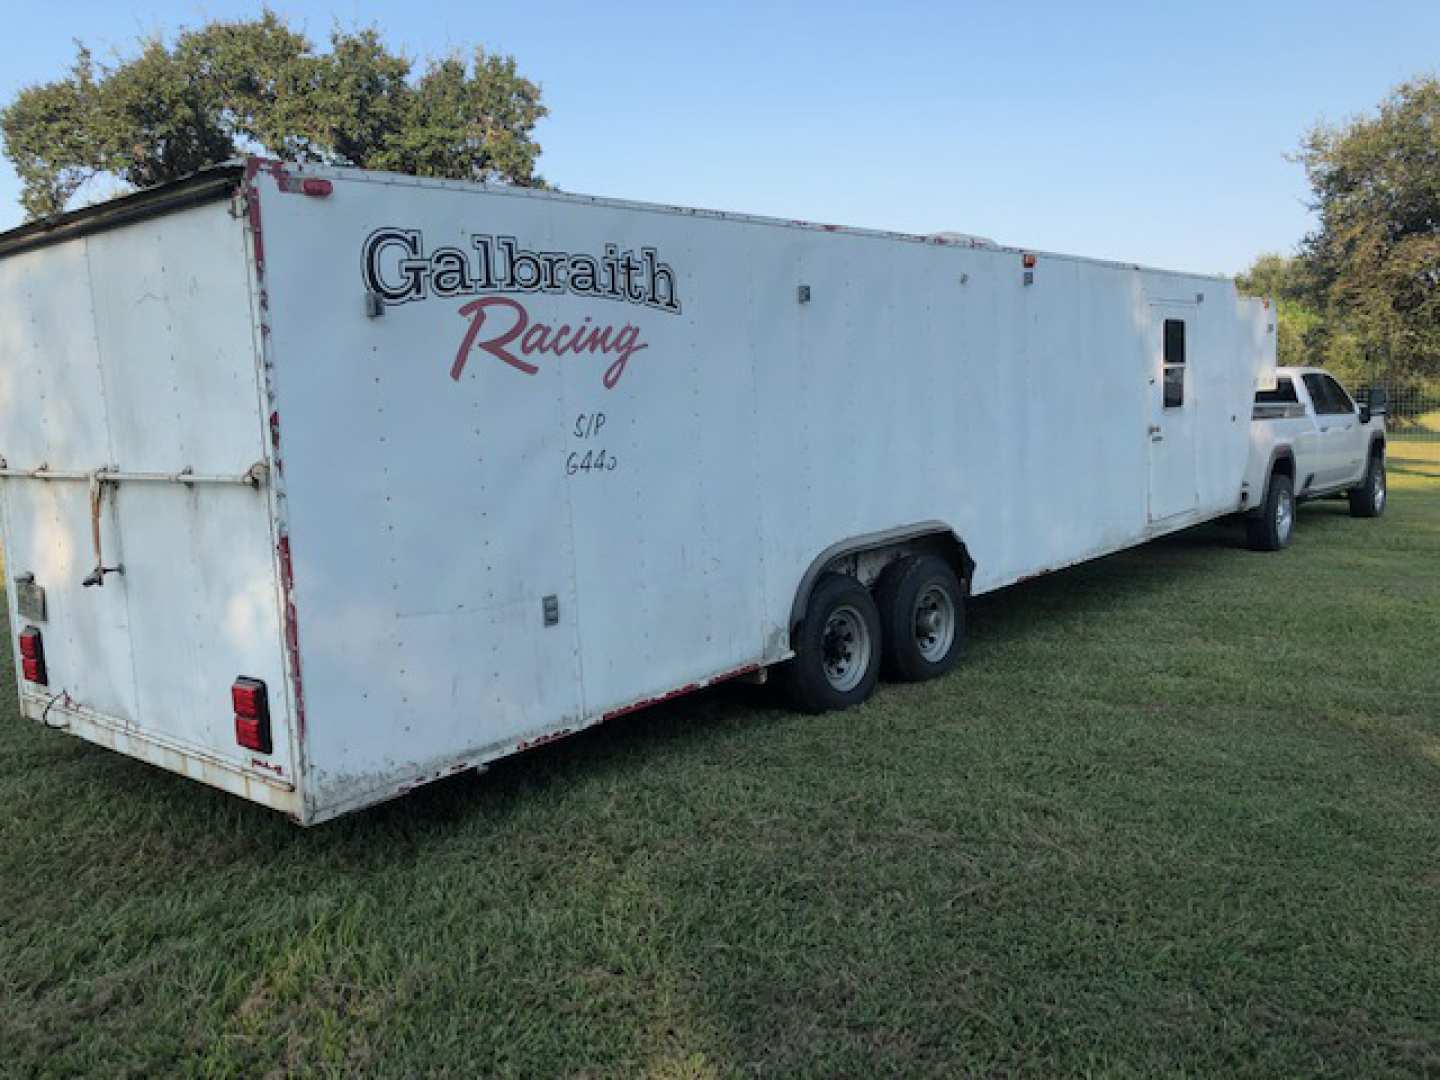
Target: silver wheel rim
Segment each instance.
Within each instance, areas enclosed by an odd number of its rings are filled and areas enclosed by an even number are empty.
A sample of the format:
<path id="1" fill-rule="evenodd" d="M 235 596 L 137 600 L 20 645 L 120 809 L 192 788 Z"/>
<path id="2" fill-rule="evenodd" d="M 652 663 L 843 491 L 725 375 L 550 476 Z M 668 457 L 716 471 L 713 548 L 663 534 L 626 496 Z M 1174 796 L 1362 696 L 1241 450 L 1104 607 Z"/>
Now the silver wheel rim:
<path id="1" fill-rule="evenodd" d="M 1376 513 L 1383 509 L 1387 495 L 1385 474 L 1382 467 L 1376 466 L 1373 471 L 1372 484 L 1372 502 Z"/>
<path id="2" fill-rule="evenodd" d="M 1287 540 L 1293 525 L 1293 506 L 1291 496 L 1286 492 L 1282 491 L 1278 500 L 1275 516 L 1275 521 L 1277 536 L 1283 542 Z"/>
<path id="3" fill-rule="evenodd" d="M 941 661 L 948 655 L 956 636 L 956 609 L 954 601 L 947 590 L 939 585 L 931 585 L 922 591 L 917 599 L 914 611 L 913 626 L 915 644 L 920 654 L 927 662 L 934 663 Z"/>
<path id="4" fill-rule="evenodd" d="M 822 637 L 822 667 L 828 683 L 836 692 L 845 693 L 852 691 L 863 681 L 871 663 L 872 641 L 868 625 L 857 609 L 849 605 L 842 605 L 834 610 L 827 619 Z"/>

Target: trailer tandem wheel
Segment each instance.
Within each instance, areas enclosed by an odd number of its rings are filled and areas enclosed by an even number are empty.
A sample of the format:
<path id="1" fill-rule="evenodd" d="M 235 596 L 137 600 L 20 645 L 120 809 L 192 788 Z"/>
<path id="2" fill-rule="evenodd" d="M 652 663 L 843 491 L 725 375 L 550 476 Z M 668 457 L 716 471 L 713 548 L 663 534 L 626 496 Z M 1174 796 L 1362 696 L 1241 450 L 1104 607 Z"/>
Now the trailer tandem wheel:
<path id="1" fill-rule="evenodd" d="M 793 641 L 795 657 L 782 668 L 786 693 L 795 707 L 811 714 L 858 705 L 871 697 L 878 680 L 882 648 L 881 618 L 870 592 L 856 579 L 844 574 L 828 573 L 822 576 L 812 591 Z"/>
<path id="2" fill-rule="evenodd" d="M 963 589 L 950 564 L 932 554 L 902 557 L 885 568 L 876 585 L 876 598 L 883 628 L 882 672 L 889 678 L 901 681 L 919 681 L 938 677 L 953 669 L 961 656 L 964 639 Z"/>

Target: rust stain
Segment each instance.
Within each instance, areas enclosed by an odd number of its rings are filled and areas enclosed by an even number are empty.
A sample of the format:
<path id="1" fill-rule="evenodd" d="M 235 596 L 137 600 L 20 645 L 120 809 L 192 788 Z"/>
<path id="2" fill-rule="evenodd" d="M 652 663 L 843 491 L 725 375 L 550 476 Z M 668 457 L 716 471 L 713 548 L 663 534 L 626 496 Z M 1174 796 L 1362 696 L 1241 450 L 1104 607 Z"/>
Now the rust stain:
<path id="1" fill-rule="evenodd" d="M 269 417 L 269 427 L 276 471 L 283 478 L 283 461 L 280 454 L 280 432 L 278 411 L 272 411 Z"/>
<path id="2" fill-rule="evenodd" d="M 293 562 L 288 534 L 281 534 L 277 546 L 281 570 L 281 581 L 285 611 L 285 639 L 296 706 L 296 721 L 299 734 L 303 737 L 305 730 L 305 707 L 298 635 L 298 617 L 293 595 Z"/>
<path id="3" fill-rule="evenodd" d="M 263 235 L 258 176 L 263 172 L 273 175 L 282 191 L 288 175 L 282 163 L 272 159 L 252 157 L 246 160 L 242 185 L 252 237 L 260 317 L 260 331 L 266 353 L 266 390 L 271 392 L 269 367 L 270 329 L 268 318 L 268 292 L 265 275 Z M 284 610 L 284 639 L 295 703 L 297 734 L 304 739 L 306 716 L 298 637 L 298 619 L 294 597 L 293 561 L 288 533 L 281 531 L 277 542 Z M 276 474 L 283 477 L 283 463 L 280 450 L 280 431 L 278 411 L 272 411 L 267 419 Z"/>
<path id="4" fill-rule="evenodd" d="M 264 254 L 259 189 L 254 181 L 259 169 L 263 163 L 261 159 L 252 158 L 246 161 L 242 188 L 245 198 L 248 220 L 251 231 L 257 273 L 263 272 Z"/>
<path id="5" fill-rule="evenodd" d="M 602 717 L 603 722 L 614 718 L 632 713 L 676 698 L 759 670 L 760 664 L 750 664 L 736 669 L 718 674 L 707 679 L 685 685 L 657 696 L 646 698 L 604 713 Z"/>
<path id="6" fill-rule="evenodd" d="M 554 732 L 539 735 L 532 739 L 519 741 L 516 745 L 516 751 L 522 751 L 527 750 L 559 740 L 574 733 L 573 729 L 565 728 Z"/>

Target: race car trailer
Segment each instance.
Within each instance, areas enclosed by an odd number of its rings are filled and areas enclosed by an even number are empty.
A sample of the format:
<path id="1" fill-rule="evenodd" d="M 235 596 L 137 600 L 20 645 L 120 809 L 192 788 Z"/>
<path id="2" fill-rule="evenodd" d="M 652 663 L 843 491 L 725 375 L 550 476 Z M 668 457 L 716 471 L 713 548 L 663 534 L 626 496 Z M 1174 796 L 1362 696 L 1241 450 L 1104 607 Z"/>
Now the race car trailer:
<path id="1" fill-rule="evenodd" d="M 14 659 L 24 716 L 315 823 L 719 680 L 775 672 L 800 708 L 819 711 L 864 702 L 882 674 L 912 680 L 944 674 L 961 655 L 967 598 L 1238 510 L 1256 381 L 1274 366 L 1273 313 L 1223 279 L 1005 247 L 959 235 L 911 236 L 525 189 L 248 160 L 0 234 L 0 500 Z"/>

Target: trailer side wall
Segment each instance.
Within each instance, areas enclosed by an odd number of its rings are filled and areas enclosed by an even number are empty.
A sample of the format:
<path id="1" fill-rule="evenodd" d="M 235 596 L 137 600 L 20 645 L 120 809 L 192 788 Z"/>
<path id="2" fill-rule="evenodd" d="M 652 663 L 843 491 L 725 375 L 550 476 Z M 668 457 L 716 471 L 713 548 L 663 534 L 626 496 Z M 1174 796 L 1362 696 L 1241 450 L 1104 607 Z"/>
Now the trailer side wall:
<path id="1" fill-rule="evenodd" d="M 263 182 L 268 302 L 307 709 L 307 811 L 318 818 L 583 726 L 645 701 L 787 656 L 795 590 L 818 553 L 845 538 L 925 520 L 949 523 L 975 560 L 974 591 L 982 592 L 1235 509 L 1245 459 L 1250 398 L 1269 338 L 1259 307 L 1237 299 L 1229 282 L 1041 255 L 1028 285 L 1019 253 L 668 210 L 334 171 L 332 193 L 317 199 Z M 1164 409 L 1162 331 L 1166 318 L 1187 323 L 1183 408 Z M 629 254 L 635 268 L 628 299 L 583 276 Z M 527 288 L 505 288 L 504 265 L 519 258 Z M 380 288 L 392 301 L 367 314 L 366 292 Z"/>

